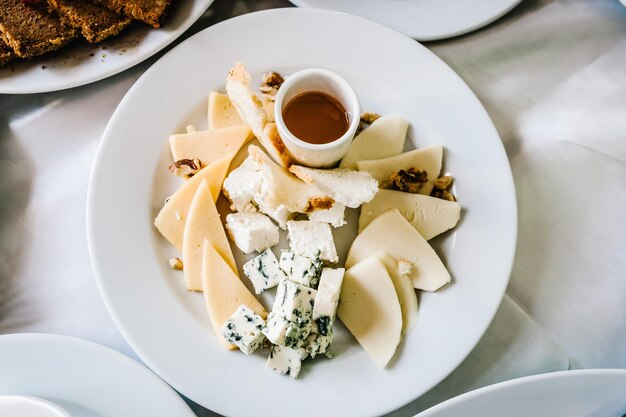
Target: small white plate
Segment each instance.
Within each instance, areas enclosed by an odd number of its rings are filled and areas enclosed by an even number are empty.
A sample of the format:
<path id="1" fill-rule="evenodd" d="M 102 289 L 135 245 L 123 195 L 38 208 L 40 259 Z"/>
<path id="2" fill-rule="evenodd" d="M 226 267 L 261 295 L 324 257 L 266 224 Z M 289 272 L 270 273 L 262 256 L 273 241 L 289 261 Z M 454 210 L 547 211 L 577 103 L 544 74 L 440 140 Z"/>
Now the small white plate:
<path id="1" fill-rule="evenodd" d="M 77 40 L 64 49 L 29 60 L 17 59 L 0 68 L 0 94 L 19 94 L 49 92 L 80 86 L 106 78 L 121 72 L 145 60 L 170 44 L 194 23 L 210 6 L 214 0 L 179 0 L 174 2 L 171 12 L 162 28 L 154 29 L 140 22 L 136 22 L 117 36 L 98 44 L 90 44 L 83 40 Z"/>
<path id="2" fill-rule="evenodd" d="M 120 353 L 94 343 L 71 337 L 46 334 L 14 334 L 0 336 L 0 395 L 34 396 L 51 402 L 61 407 L 73 417 L 98 417 L 111 416 L 120 417 L 153 416 L 196 417 L 182 398 L 157 376 L 141 365 Z"/>
<path id="3" fill-rule="evenodd" d="M 439 40 L 456 36 L 476 30 L 496 20 L 507 13 L 517 5 L 522 0 L 362 0 L 358 1 L 350 0 L 289 0 L 299 6 L 329 9 L 348 13 L 368 18 L 393 28 L 421 41 Z"/>
<path id="4" fill-rule="evenodd" d="M 626 370 L 618 369 L 600 369 L 596 370 L 582 370 L 557 372 L 515 379 L 479 389 L 451 399 L 419 414 L 418 417 L 448 417 L 469 416 L 492 417 L 552 417 L 556 416 L 579 417 L 604 417 L 613 416 L 618 417 L 626 415 Z"/>
<path id="5" fill-rule="evenodd" d="M 482 106 L 462 80 L 431 52 L 406 36 L 366 19 L 332 11 L 291 8 L 247 14 L 210 27 L 169 52 L 141 77 L 118 106 L 104 133 L 91 177 L 87 207 L 87 228 L 92 264 L 105 304 L 122 333 L 144 362 L 181 393 L 206 407 L 225 415 L 328 416 L 349 414 L 353 416 L 380 415 L 406 404 L 436 385 L 467 356 L 489 325 L 507 285 L 516 242 L 516 202 L 510 167 L 498 134 Z M 201 294 L 185 291 L 180 271 L 170 271 L 166 260 L 176 253 L 153 227 L 153 220 L 165 199 L 181 182 L 169 173 L 168 136 L 190 124 L 206 130 L 206 98 L 210 90 L 223 90 L 226 73 L 238 59 L 245 63 L 257 82 L 268 68 L 287 75 L 303 68 L 319 67 L 333 70 L 348 80 L 356 90 L 363 109 L 384 114 L 401 114 L 410 121 L 410 147 L 444 143 L 447 169 L 455 175 L 458 198 L 464 208 L 463 218 L 456 230 L 438 241 L 438 247 L 455 280 L 449 287 L 434 294 L 422 294 L 419 322 L 400 348 L 390 368 L 378 370 L 353 338 L 343 328 L 336 331 L 335 359 L 307 362 L 298 381 L 278 375 L 265 368 L 267 351 L 248 356 L 221 348 L 215 339 Z M 357 231 L 354 212 L 349 224 L 335 231 L 335 240 L 342 260 Z M 359 45 L 367 45 L 374 52 L 363 54 Z"/>

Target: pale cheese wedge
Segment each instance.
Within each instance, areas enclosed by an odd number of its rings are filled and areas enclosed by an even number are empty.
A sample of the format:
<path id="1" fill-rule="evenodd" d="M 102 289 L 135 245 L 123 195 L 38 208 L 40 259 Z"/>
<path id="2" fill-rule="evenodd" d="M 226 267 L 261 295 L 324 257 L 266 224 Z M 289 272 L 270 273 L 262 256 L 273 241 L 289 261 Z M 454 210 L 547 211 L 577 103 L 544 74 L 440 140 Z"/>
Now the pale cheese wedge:
<path id="1" fill-rule="evenodd" d="M 439 176 L 441 169 L 443 153 L 443 147 L 439 144 L 435 144 L 387 158 L 375 160 L 365 160 L 357 162 L 357 169 L 363 171 L 369 172 L 379 183 L 381 187 L 385 187 L 389 180 L 391 175 L 396 173 L 401 170 L 407 170 L 411 168 L 417 168 L 425 170 L 428 176 L 428 180 L 420 189 L 419 194 L 430 195 L 433 188 L 434 182 Z"/>
<path id="2" fill-rule="evenodd" d="M 397 260 L 387 253 L 378 254 L 378 257 L 385 266 L 396 290 L 402 313 L 402 334 L 407 335 L 413 328 L 417 322 L 418 306 L 418 302 L 416 292 L 408 275 L 400 273 Z"/>
<path id="3" fill-rule="evenodd" d="M 383 213 L 371 222 L 355 239 L 348 253 L 345 267 L 349 268 L 367 258 L 382 253 L 387 253 L 399 261 L 405 261 L 410 263 L 411 267 L 408 275 L 415 288 L 427 291 L 435 291 L 452 280 L 449 273 L 436 253 L 428 243 L 396 209 Z"/>
<path id="4" fill-rule="evenodd" d="M 361 213 L 359 219 L 359 233 L 363 230 L 370 222 L 384 212 L 396 208 L 426 240 L 430 239 L 456 226 L 460 218 L 461 207 L 459 203 L 419 194 L 415 194 L 392 190 L 380 190 L 372 201 L 364 204 L 361 208 Z"/>
<path id="5" fill-rule="evenodd" d="M 231 161 L 234 155 L 230 154 L 224 156 L 201 170 L 192 177 L 183 183 L 180 187 L 167 201 L 156 217 L 154 224 L 160 232 L 178 251 L 182 253 L 183 243 L 183 233 L 190 206 L 194 196 L 201 182 L 206 180 L 212 198 L 216 201 L 220 193 L 221 187 L 228 170 Z"/>
<path id="6" fill-rule="evenodd" d="M 226 94 L 213 91 L 209 93 L 208 102 L 208 126 L 209 130 L 217 129 L 240 126 L 245 126 L 245 124 L 242 120 Z M 263 108 L 266 114 L 268 122 L 274 122 L 274 101 L 271 101 L 263 101 Z"/>
<path id="7" fill-rule="evenodd" d="M 209 165 L 215 161 L 226 155 L 235 154 L 253 137 L 251 130 L 246 126 L 237 126 L 205 131 L 194 131 L 182 134 L 171 135 L 169 139 L 170 147 L 174 161 L 178 161 L 182 159 L 199 159 L 203 166 Z"/>
<path id="8" fill-rule="evenodd" d="M 217 338 L 221 345 L 228 349 L 235 349 L 236 347 L 227 342 L 221 334 L 220 328 L 232 315 L 240 305 L 245 305 L 263 318 L 267 318 L 267 312 L 264 308 L 233 271 L 227 262 L 209 242 L 205 241 L 202 246 L 202 288 L 206 305 L 212 325 Z"/>
<path id="9" fill-rule="evenodd" d="M 236 276 L 238 272 L 234 257 L 218 212 L 206 182 L 202 181 L 198 188 L 190 206 L 188 219 L 185 225 L 183 237 L 183 271 L 187 290 L 202 291 L 202 271 L 203 241 L 208 241 L 218 251 Z"/>
<path id="10" fill-rule="evenodd" d="M 409 124 L 403 117 L 396 115 L 385 115 L 375 121 L 354 138 L 347 152 L 341 161 L 339 166 L 340 168 L 357 169 L 356 162 L 363 160 L 375 160 L 397 155 L 402 152 L 405 144 L 406 136 Z"/>
<path id="11" fill-rule="evenodd" d="M 401 307 L 392 281 L 385 266 L 377 257 L 373 256 L 364 260 L 353 266 L 345 272 L 340 299 L 337 311 L 337 315 L 378 367 L 384 368 L 392 358 L 400 341 L 402 326 L 402 316 Z"/>

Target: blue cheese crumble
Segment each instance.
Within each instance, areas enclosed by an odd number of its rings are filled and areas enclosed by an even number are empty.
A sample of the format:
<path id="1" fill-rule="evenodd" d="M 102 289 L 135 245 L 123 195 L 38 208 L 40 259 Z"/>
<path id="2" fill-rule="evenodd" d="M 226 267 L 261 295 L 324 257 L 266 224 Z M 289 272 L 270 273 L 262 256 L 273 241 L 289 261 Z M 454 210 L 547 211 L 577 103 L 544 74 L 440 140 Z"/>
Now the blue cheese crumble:
<path id="1" fill-rule="evenodd" d="M 263 342 L 265 338 L 262 331 L 265 325 L 263 318 L 258 315 L 245 305 L 240 305 L 230 318 L 220 328 L 221 333 L 228 342 L 238 347 L 244 353 L 248 355 L 255 351 Z"/>
<path id="2" fill-rule="evenodd" d="M 282 375 L 287 375 L 291 378 L 296 378 L 300 372 L 301 368 L 301 362 L 307 355 L 305 349 L 301 348 L 294 349 L 287 347 L 274 345 L 271 350 L 267 362 L 267 367 Z"/>
<path id="3" fill-rule="evenodd" d="M 325 336 L 329 334 L 330 328 L 334 321 L 342 286 L 345 269 L 341 268 L 334 269 L 332 268 L 323 268 L 314 304 L 313 314 L 312 316 L 319 328 L 319 333 Z"/>
<path id="4" fill-rule="evenodd" d="M 325 354 L 329 352 L 328 350 L 332 342 L 333 335 L 332 329 L 329 329 L 328 333 L 325 335 L 314 333 L 309 334 L 306 340 L 303 345 L 306 352 L 313 358 L 317 355 L 321 354 Z"/>
<path id="5" fill-rule="evenodd" d="M 289 280 L 283 280 L 278 285 L 275 299 L 273 305 L 272 312 L 277 315 L 289 321 L 297 324 L 302 327 L 310 324 L 312 318 L 314 303 L 317 291 Z"/>
<path id="6" fill-rule="evenodd" d="M 278 345 L 295 348 L 301 347 L 304 344 L 305 340 L 311 331 L 312 325 L 310 321 L 301 325 L 289 321 L 284 318 L 272 313 L 269 314 L 266 326 L 262 330 L 267 339 L 273 344 Z"/>
<path id="7" fill-rule="evenodd" d="M 289 251 L 283 251 L 281 253 L 279 265 L 281 270 L 285 272 L 289 278 L 289 279 L 302 285 L 313 288 L 317 287 L 323 268 L 323 263 L 319 256 L 319 251 L 312 257 L 303 256 Z"/>
<path id="8" fill-rule="evenodd" d="M 271 249 L 267 249 L 256 257 L 244 264 L 243 271 L 253 284 L 256 294 L 259 294 L 266 290 L 274 287 L 281 281 L 287 279 L 285 273 L 280 269 L 278 260 Z"/>

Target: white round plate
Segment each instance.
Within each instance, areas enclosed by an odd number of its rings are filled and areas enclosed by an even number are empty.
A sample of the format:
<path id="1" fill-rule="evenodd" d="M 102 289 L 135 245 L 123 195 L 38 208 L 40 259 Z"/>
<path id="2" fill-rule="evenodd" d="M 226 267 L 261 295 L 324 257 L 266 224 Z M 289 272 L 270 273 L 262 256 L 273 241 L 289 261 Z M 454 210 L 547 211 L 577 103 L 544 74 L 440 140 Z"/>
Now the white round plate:
<path id="1" fill-rule="evenodd" d="M 445 39 L 474 31 L 496 20 L 507 13 L 517 5 L 521 0 L 377 0 L 289 0 L 294 4 L 303 7 L 311 7 L 329 9 L 348 13 L 368 18 L 400 31 L 411 37 L 421 41 L 427 41 Z"/>
<path id="2" fill-rule="evenodd" d="M 469 416 L 494 417 L 550 417 L 557 416 L 580 417 L 600 417 L 613 416 L 617 417 L 626 415 L 626 370 L 618 369 L 564 371 L 521 378 L 504 382 L 476 390 L 451 399 L 419 414 L 418 417 L 446 417 Z"/>
<path id="3" fill-rule="evenodd" d="M 516 240 L 516 203 L 510 167 L 500 139 L 483 107 L 462 80 L 431 52 L 406 36 L 366 19 L 331 11 L 290 8 L 254 13 L 231 19 L 200 32 L 164 56 L 137 81 L 117 108 L 104 133 L 92 173 L 87 204 L 87 227 L 92 265 L 106 305 L 125 337 L 145 363 L 183 394 L 210 409 L 226 415 L 319 416 L 343 415 L 349 410 L 351 416 L 379 415 L 408 403 L 438 383 L 467 356 L 490 323 L 508 282 Z M 268 68 L 286 74 L 310 67 L 327 68 L 345 77 L 354 87 L 364 109 L 384 114 L 400 113 L 411 122 L 410 141 L 416 147 L 438 142 L 445 144 L 447 169 L 455 175 L 458 197 L 465 210 L 456 231 L 439 240 L 439 248 L 455 282 L 440 293 L 422 295 L 420 317 L 414 330 L 401 346 L 390 368 L 379 370 L 346 331 L 336 331 L 335 359 L 308 361 L 297 381 L 276 374 L 265 368 L 267 351 L 248 356 L 221 348 L 214 337 L 201 294 L 185 292 L 180 271 L 170 271 L 166 260 L 176 253 L 151 225 L 160 207 L 181 182 L 169 173 L 168 135 L 183 131 L 189 123 L 206 130 L 206 97 L 211 90 L 223 90 L 226 73 L 238 59 L 246 64 L 256 83 Z M 357 229 L 354 212 L 348 225 L 334 231 L 341 263 Z M 359 45 L 368 45 L 372 53 L 362 53 Z"/>
<path id="4" fill-rule="evenodd" d="M 51 402 L 61 407 L 73 417 L 121 417 L 152 416 L 196 417 L 182 398 L 157 376 L 141 365 L 118 352 L 94 343 L 71 337 L 46 334 L 14 334 L 0 336 L 0 395 L 34 396 Z"/>
<path id="5" fill-rule="evenodd" d="M 170 44 L 194 23 L 210 6 L 213 0 L 180 0 L 174 2 L 172 9 L 162 28 L 154 29 L 144 23 L 136 22 L 117 36 L 98 44 L 90 44 L 82 40 L 77 41 L 64 49 L 29 60 L 15 60 L 0 68 L 0 94 L 20 94 L 50 92 L 80 86 L 106 78 L 121 72 L 145 60 Z"/>

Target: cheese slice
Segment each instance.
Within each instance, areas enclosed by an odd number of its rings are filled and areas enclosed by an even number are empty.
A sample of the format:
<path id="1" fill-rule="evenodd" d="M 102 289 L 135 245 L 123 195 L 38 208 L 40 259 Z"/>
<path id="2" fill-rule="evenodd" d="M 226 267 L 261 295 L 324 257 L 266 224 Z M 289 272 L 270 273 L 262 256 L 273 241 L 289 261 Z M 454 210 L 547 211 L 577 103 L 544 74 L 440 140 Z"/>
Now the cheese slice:
<path id="1" fill-rule="evenodd" d="M 408 274 L 415 288 L 427 291 L 434 291 L 452 280 L 449 273 L 436 253 L 428 243 L 398 211 L 394 209 L 386 212 L 377 217 L 356 237 L 347 255 L 346 268 L 349 268 L 367 258 L 382 253 L 387 253 L 399 261 L 407 261 L 411 266 Z"/>
<path id="2" fill-rule="evenodd" d="M 366 259 L 354 265 L 345 272 L 337 315 L 378 367 L 384 368 L 392 358 L 400 341 L 402 325 L 402 316 L 400 304 L 393 284 L 385 267 L 379 259 L 374 256 Z"/>
<path id="3" fill-rule="evenodd" d="M 359 233 L 363 230 L 370 222 L 381 214 L 392 209 L 397 209 L 427 241 L 454 227 L 458 222 L 460 218 L 461 207 L 459 203 L 419 194 L 415 194 L 392 190 L 380 190 L 372 201 L 364 204 L 361 208 L 361 213 L 359 219 Z"/>
<path id="4" fill-rule="evenodd" d="M 199 159 L 204 166 L 209 165 L 224 156 L 230 154 L 236 154 L 246 142 L 253 137 L 250 129 L 246 126 L 238 126 L 205 131 L 190 132 L 188 133 L 171 135 L 169 139 L 173 160 L 176 161 L 183 159 Z"/>
<path id="5" fill-rule="evenodd" d="M 213 328 L 219 342 L 227 349 L 236 349 L 221 335 L 220 327 L 229 319 L 239 306 L 245 305 L 263 318 L 267 318 L 267 312 L 264 308 L 233 271 L 228 263 L 207 240 L 202 245 L 202 288 L 206 305 Z"/>
<path id="6" fill-rule="evenodd" d="M 202 181 L 198 188 L 190 206 L 188 218 L 185 224 L 183 236 L 183 271 L 186 284 L 188 290 L 202 291 L 202 281 L 201 277 L 202 271 L 203 241 L 208 241 L 219 253 L 232 270 L 234 274 L 238 274 L 237 268 L 231 248 L 214 201 L 211 195 L 206 181 Z"/>
<path id="7" fill-rule="evenodd" d="M 245 123 L 242 121 L 227 95 L 219 92 L 210 92 L 208 99 L 208 126 L 209 130 L 217 129 L 240 126 L 245 126 Z"/>
<path id="8" fill-rule="evenodd" d="M 428 180 L 420 189 L 419 194 L 430 195 L 434 185 L 434 181 L 438 178 L 441 170 L 443 151 L 443 147 L 439 144 L 429 146 L 382 159 L 358 161 L 357 166 L 358 170 L 369 172 L 379 183 L 382 188 L 388 183 L 391 175 L 396 173 L 401 170 L 407 170 L 410 168 L 417 168 L 425 170 L 428 176 Z"/>
<path id="9" fill-rule="evenodd" d="M 226 155 L 201 170 L 188 180 L 183 183 L 180 187 L 167 201 L 156 217 L 154 224 L 160 232 L 178 251 L 182 253 L 183 243 L 183 233 L 190 206 L 194 196 L 201 182 L 206 181 L 212 197 L 215 202 L 221 192 L 221 187 L 229 167 L 230 162 L 234 155 Z"/>
<path id="10" fill-rule="evenodd" d="M 417 322 L 418 302 L 416 292 L 408 275 L 400 273 L 397 260 L 387 253 L 384 253 L 377 256 L 385 266 L 394 286 L 400 304 L 402 315 L 402 334 L 407 335 L 413 328 Z"/>
<path id="11" fill-rule="evenodd" d="M 403 151 L 409 124 L 403 117 L 396 115 L 385 115 L 375 121 L 354 138 L 350 145 L 347 152 L 341 161 L 339 167 L 353 170 L 357 169 L 357 162 L 363 160 L 375 160 L 397 155 Z"/>

